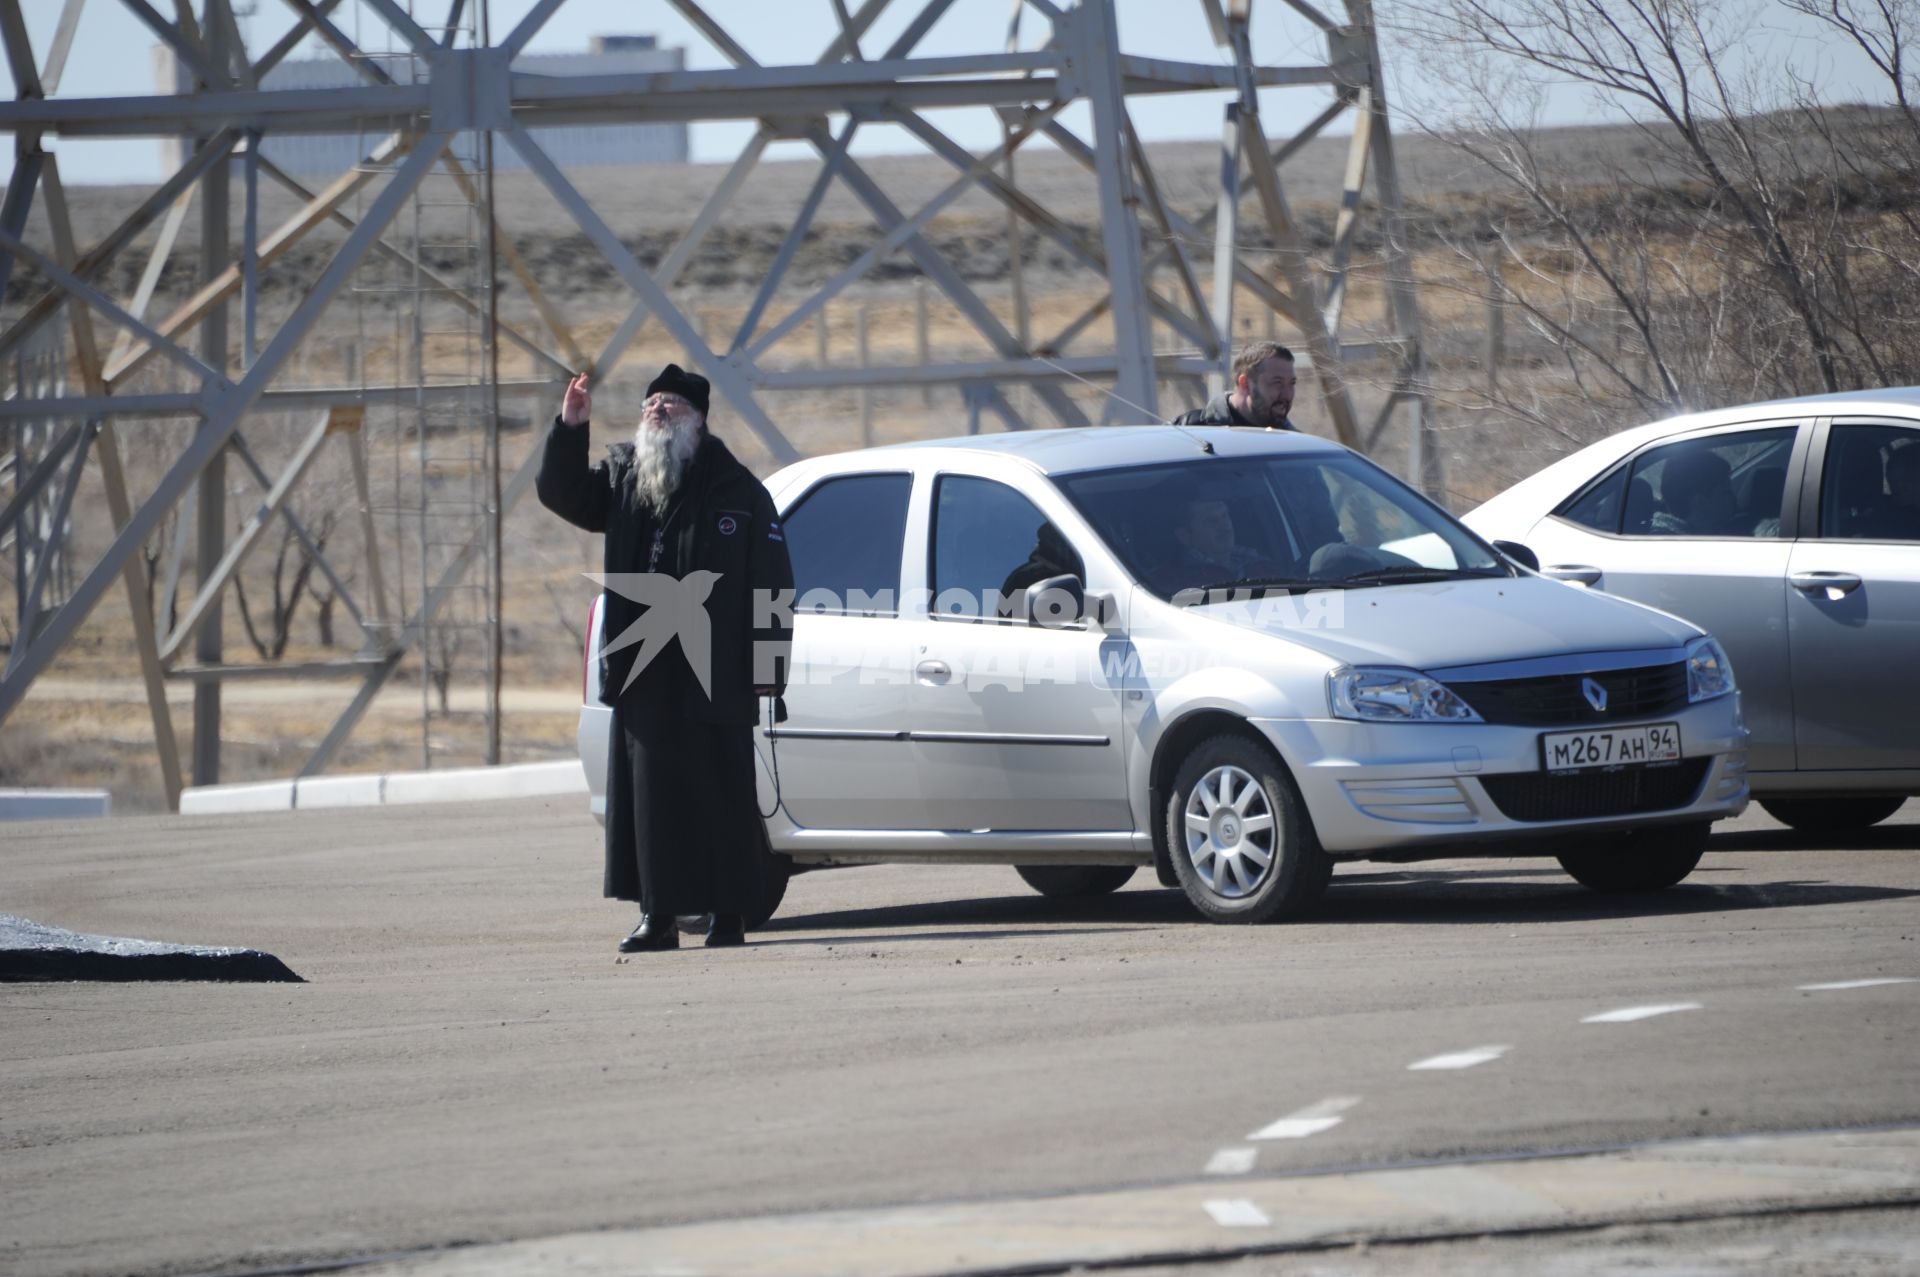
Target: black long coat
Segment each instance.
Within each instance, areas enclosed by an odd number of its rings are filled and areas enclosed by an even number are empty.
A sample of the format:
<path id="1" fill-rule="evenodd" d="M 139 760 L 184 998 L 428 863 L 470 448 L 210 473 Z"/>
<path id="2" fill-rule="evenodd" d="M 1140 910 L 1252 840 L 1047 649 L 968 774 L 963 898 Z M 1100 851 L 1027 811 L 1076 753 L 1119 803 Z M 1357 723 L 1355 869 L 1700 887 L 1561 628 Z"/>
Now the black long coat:
<path id="1" fill-rule="evenodd" d="M 678 639 L 651 656 L 637 678 L 629 679 L 640 648 L 631 646 L 608 653 L 603 648 L 647 614 L 647 606 L 611 589 L 602 594 L 601 700 L 614 708 L 609 754 L 604 895 L 640 902 L 649 913 L 756 913 L 759 888 L 758 857 L 766 840 L 758 809 L 750 730 L 760 706 L 755 687 L 784 691 L 790 635 L 783 611 L 767 604 L 794 581 L 775 506 L 762 484 L 713 436 L 705 433 L 669 510 L 658 571 L 679 578 L 698 570 L 716 574 L 706 603 L 712 639 L 709 696 L 694 676 Z M 555 421 L 548 435 L 535 489 L 544 505 L 577 526 L 605 534 L 603 562 L 607 574 L 646 572 L 658 518 L 636 497 L 631 444 L 617 445 L 596 465 L 588 466 L 588 430 Z"/>
<path id="2" fill-rule="evenodd" d="M 760 481 L 714 436 L 705 431 L 675 499 L 658 571 L 680 578 L 697 569 L 720 574 L 706 602 L 714 643 L 710 700 L 696 689 L 684 712 L 707 721 L 752 724 L 759 708 L 752 688 L 767 685 L 784 692 L 791 627 L 780 610 L 752 607 L 755 593 L 764 599 L 793 587 L 792 569 L 774 502 Z M 548 434 L 535 488 L 543 505 L 577 527 L 605 534 L 602 569 L 608 574 L 645 572 L 657 517 L 637 496 L 633 478 L 633 445 L 617 443 L 599 463 L 588 466 L 588 426 L 568 427 L 556 419 Z M 644 606 L 612 590 L 603 594 L 602 642 L 619 635 L 646 612 Z M 601 699 L 611 706 L 627 683 L 638 650 L 630 647 L 601 656 Z"/>

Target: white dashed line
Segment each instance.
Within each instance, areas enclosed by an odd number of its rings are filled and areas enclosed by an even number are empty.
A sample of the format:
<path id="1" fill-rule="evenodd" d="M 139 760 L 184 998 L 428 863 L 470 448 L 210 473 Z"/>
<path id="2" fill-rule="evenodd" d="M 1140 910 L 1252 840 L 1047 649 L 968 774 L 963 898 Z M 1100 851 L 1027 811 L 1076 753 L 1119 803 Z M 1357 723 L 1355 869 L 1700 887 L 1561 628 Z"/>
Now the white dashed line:
<path id="1" fill-rule="evenodd" d="M 1430 1057 L 1407 1066 L 1409 1071 L 1432 1070 L 1456 1070 L 1468 1068 L 1498 1059 L 1512 1048 L 1507 1045 L 1490 1045 Z"/>
<path id="2" fill-rule="evenodd" d="M 1254 1168 L 1257 1158 L 1257 1149 L 1237 1147 L 1217 1150 L 1203 1169 L 1205 1174 L 1222 1176 L 1246 1174 Z"/>
<path id="3" fill-rule="evenodd" d="M 1243 1199 L 1225 1199 L 1221 1200 L 1210 1200 L 1204 1203 L 1205 1208 L 1216 1224 L 1232 1227 L 1265 1227 L 1271 1224 L 1270 1218 L 1250 1201 Z"/>
<path id="4" fill-rule="evenodd" d="M 1343 1120 L 1340 1114 L 1359 1103 L 1359 1097 L 1331 1097 L 1301 1109 L 1250 1134 L 1246 1138 L 1251 1141 L 1302 1138 L 1316 1134 L 1336 1126 Z"/>
<path id="5" fill-rule="evenodd" d="M 1585 1017 L 1580 1023 L 1622 1023 L 1640 1020 L 1673 1013 L 1702 1009 L 1702 1004 L 1697 1001 L 1629 1007 Z"/>
<path id="6" fill-rule="evenodd" d="M 1836 991 L 1917 982 L 1912 978 L 1871 978 L 1846 981 L 1807 984 L 1796 987 L 1801 991 Z"/>

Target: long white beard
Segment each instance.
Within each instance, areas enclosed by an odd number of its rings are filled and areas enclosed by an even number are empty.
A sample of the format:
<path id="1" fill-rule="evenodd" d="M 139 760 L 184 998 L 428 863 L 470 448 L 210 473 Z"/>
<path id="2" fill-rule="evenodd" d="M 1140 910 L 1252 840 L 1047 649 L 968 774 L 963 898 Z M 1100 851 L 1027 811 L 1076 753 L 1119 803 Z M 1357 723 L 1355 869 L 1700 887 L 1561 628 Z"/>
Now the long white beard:
<path id="1" fill-rule="evenodd" d="M 635 481 L 638 496 L 656 515 L 664 510 L 668 501 L 677 489 L 697 448 L 701 423 L 698 418 L 690 416 L 679 423 L 662 430 L 651 429 L 643 422 L 637 427 L 635 438 Z"/>

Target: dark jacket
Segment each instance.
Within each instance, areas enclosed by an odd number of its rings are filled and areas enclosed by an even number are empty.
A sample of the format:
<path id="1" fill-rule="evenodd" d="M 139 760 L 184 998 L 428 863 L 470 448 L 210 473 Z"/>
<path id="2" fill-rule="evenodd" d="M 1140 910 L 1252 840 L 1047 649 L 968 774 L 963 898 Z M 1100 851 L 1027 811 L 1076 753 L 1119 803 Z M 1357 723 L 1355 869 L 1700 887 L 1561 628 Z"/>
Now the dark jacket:
<path id="1" fill-rule="evenodd" d="M 764 485 L 714 436 L 705 432 L 680 486 L 657 571 L 681 578 L 700 568 L 720 575 L 706 601 L 714 645 L 710 701 L 693 682 L 684 712 L 711 722 L 751 724 L 757 720 L 756 684 L 784 692 L 790 648 L 790 620 L 762 602 L 756 618 L 754 603 L 787 592 L 780 604 L 790 608 L 793 574 L 776 508 Z M 567 427 L 556 418 L 547 437 L 535 487 L 542 504 L 578 528 L 605 533 L 603 568 L 608 574 L 645 572 L 657 518 L 637 496 L 633 479 L 633 445 L 618 444 L 599 463 L 588 466 L 589 427 Z M 610 589 L 603 594 L 602 647 L 646 613 L 642 605 Z M 639 649 L 631 646 L 600 658 L 602 702 L 612 704 L 626 684 Z"/>
<path id="2" fill-rule="evenodd" d="M 1249 427 L 1254 425 L 1239 414 L 1230 403 L 1227 391 L 1209 400 L 1202 408 L 1194 409 L 1172 419 L 1172 425 L 1220 425 Z M 1284 420 L 1276 429 L 1297 430 L 1290 420 Z"/>

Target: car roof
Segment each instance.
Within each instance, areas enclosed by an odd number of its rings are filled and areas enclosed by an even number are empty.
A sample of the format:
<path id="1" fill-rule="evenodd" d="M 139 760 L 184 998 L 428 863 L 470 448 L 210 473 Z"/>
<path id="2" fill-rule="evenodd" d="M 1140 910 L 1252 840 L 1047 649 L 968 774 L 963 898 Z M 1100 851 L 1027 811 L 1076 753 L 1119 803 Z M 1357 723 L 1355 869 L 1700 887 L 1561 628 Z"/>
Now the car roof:
<path id="1" fill-rule="evenodd" d="M 1749 403 L 1679 415 L 1620 430 L 1578 450 L 1521 479 L 1463 516 L 1477 531 L 1523 512 L 1538 515 L 1571 493 L 1574 488 L 1649 443 L 1696 430 L 1750 423 L 1831 416 L 1884 414 L 1907 417 L 1920 416 L 1920 387 L 1909 386 L 1820 394 Z"/>
<path id="2" fill-rule="evenodd" d="M 1135 426 L 1068 427 L 912 441 L 809 459 L 813 462 L 831 462 L 833 469 L 898 465 L 907 456 L 921 451 L 970 453 L 1015 458 L 1039 473 L 1051 475 L 1192 460 L 1208 455 L 1223 457 L 1344 451 L 1340 445 L 1300 432 L 1239 427 L 1147 425 Z"/>
<path id="3" fill-rule="evenodd" d="M 1826 416 L 1887 411 L 1904 416 L 1920 412 L 1920 387 L 1891 387 L 1784 398 L 1675 415 L 1623 432 L 1638 439 L 1755 420 L 1793 416 Z"/>
<path id="4" fill-rule="evenodd" d="M 1920 386 L 1904 386 L 1826 393 L 1769 401 L 1718 410 L 1709 415 L 1728 414 L 1737 417 L 1754 409 L 1798 408 L 1821 409 L 1823 415 L 1846 412 L 1861 412 L 1884 408 L 1913 410 L 1920 409 Z"/>

